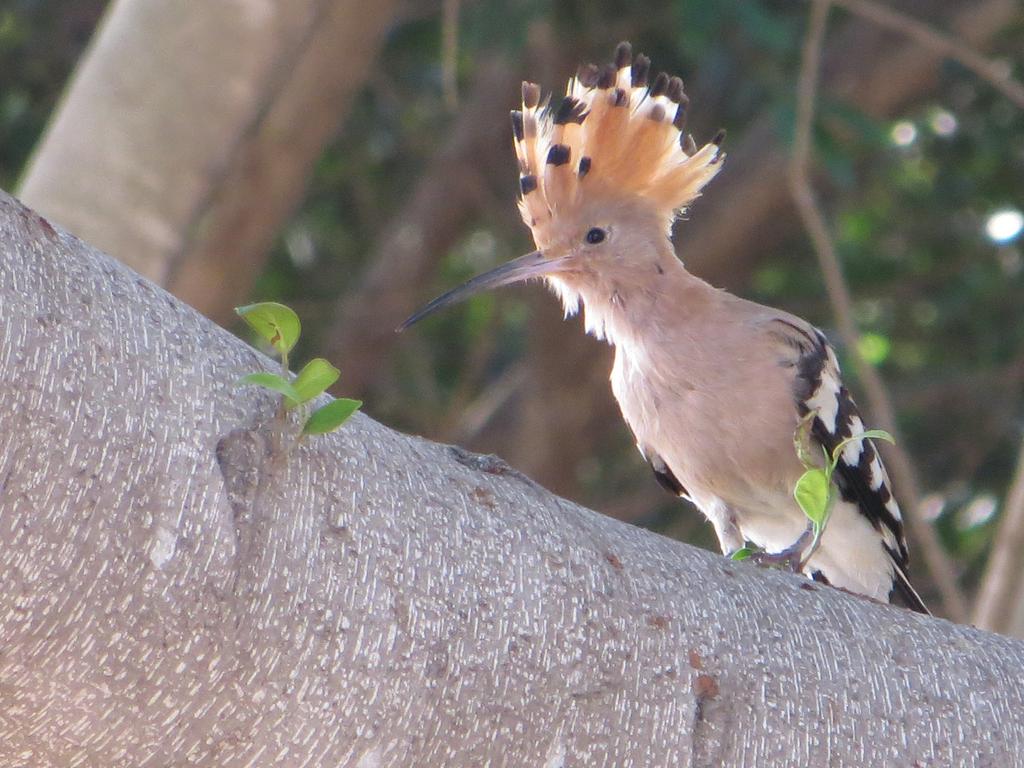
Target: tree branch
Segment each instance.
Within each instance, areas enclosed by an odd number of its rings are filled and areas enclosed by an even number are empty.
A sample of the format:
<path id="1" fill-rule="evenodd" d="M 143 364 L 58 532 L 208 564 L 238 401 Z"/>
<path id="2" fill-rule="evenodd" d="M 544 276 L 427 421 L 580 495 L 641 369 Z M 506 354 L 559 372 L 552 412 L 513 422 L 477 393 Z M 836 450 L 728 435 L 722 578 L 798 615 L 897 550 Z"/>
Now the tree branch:
<path id="1" fill-rule="evenodd" d="M 336 133 L 372 69 L 394 15 L 395 0 L 383 0 L 369 4 L 353 0 L 320 0 L 319 16 L 301 47 L 280 64 L 280 83 L 233 147 L 223 173 L 186 226 L 187 236 L 169 268 L 164 287 L 222 325 L 230 326 L 236 319 L 233 308 L 247 299 L 278 235 L 304 197 L 314 165 Z"/>
<path id="2" fill-rule="evenodd" d="M 458 106 L 457 76 L 458 72 L 458 29 L 460 10 L 460 0 L 442 0 L 442 36 L 441 57 L 442 91 L 445 103 L 449 110 L 454 111 Z"/>
<path id="3" fill-rule="evenodd" d="M 917 474 L 907 453 L 902 446 L 890 397 L 876 369 L 864 359 L 859 350 L 859 333 L 853 318 L 852 301 L 829 230 L 809 179 L 809 170 L 818 75 L 830 0 L 812 0 L 808 32 L 805 40 L 798 86 L 797 114 L 789 178 L 792 194 L 801 218 L 813 244 L 836 317 L 837 327 L 864 387 L 873 421 L 897 437 L 897 446 L 885 446 L 896 488 L 904 499 L 907 521 L 922 552 L 926 564 L 940 591 L 945 614 L 956 621 L 965 621 L 967 614 L 965 600 L 956 582 L 954 567 L 931 526 L 920 515 L 921 492 Z"/>
<path id="4" fill-rule="evenodd" d="M 736 288 L 732 270 L 751 270 L 758 260 L 800 229 L 801 222 L 788 195 L 780 193 L 779 182 L 786 177 L 791 152 L 779 144 L 775 119 L 768 115 L 747 128 L 739 140 L 731 144 L 726 170 L 716 178 L 713 189 L 694 206 L 693 219 L 685 223 L 685 243 L 680 251 L 694 272 L 719 285 Z M 823 88 L 878 119 L 889 118 L 933 91 L 941 61 L 914 42 L 896 40 L 863 19 L 851 18 L 833 35 L 824 54 Z M 981 0 L 967 4 L 959 0 L 933 0 L 930 5 L 948 28 L 973 47 L 982 48 L 992 42 L 997 35 L 1020 18 L 1020 4 L 1014 0 Z M 699 119 L 698 98 L 694 95 L 694 119 Z"/>
<path id="5" fill-rule="evenodd" d="M 978 600 L 973 622 L 982 628 L 1005 632 L 1013 625 L 1014 611 L 1020 602 L 1022 557 L 1024 550 L 1024 443 L 1022 443 L 1015 475 L 1005 499 L 998 529 L 993 537 L 993 545 L 984 577 L 978 591 Z"/>
<path id="6" fill-rule="evenodd" d="M 1012 77 L 1012 72 L 1009 66 L 990 60 L 971 47 L 925 23 L 873 0 L 832 0 L 835 5 L 880 26 L 905 35 L 942 56 L 953 59 L 998 90 L 1018 107 L 1024 109 L 1024 84 Z"/>
<path id="7" fill-rule="evenodd" d="M 499 461 L 398 434 L 360 414 L 334 435 L 309 441 L 285 455 L 274 454 L 273 397 L 233 386 L 241 374 L 274 364 L 141 278 L 0 194 L 0 479 L 0 630 L 5 642 L 0 664 L 0 762 L 7 764 L 209 764 L 229 767 L 284 762 L 318 768 L 341 765 L 676 765 L 695 761 L 745 764 L 768 755 L 773 766 L 803 766 L 825 761 L 864 764 L 1010 765 L 1024 748 L 1024 644 L 847 595 L 795 576 L 754 568 L 627 526 L 553 497 Z"/>
<path id="8" fill-rule="evenodd" d="M 448 142 L 416 184 L 410 196 L 383 231 L 367 260 L 366 268 L 357 285 L 339 300 L 325 343 L 330 359 L 345 360 L 345 386 L 360 394 L 371 388 L 389 352 L 400 340 L 393 329 L 423 301 L 423 284 L 439 260 L 462 234 L 465 226 L 479 211 L 493 179 L 507 179 L 512 171 L 512 155 L 496 152 L 494 146 L 504 146 L 508 130 L 505 120 L 496 119 L 505 113 L 519 80 L 507 62 L 495 59 L 482 66 L 470 95 L 466 98 Z"/>

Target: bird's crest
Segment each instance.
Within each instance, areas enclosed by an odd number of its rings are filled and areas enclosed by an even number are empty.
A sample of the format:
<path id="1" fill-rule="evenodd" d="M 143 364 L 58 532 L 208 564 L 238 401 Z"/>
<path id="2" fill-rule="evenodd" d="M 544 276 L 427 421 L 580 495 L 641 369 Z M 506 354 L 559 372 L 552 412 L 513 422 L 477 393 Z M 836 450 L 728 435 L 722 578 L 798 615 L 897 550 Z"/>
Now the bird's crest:
<path id="1" fill-rule="evenodd" d="M 522 110 L 512 111 L 515 148 L 520 168 L 520 208 L 525 222 L 535 230 L 544 228 L 552 219 L 594 199 L 621 200 L 632 195 L 647 202 L 670 224 L 676 213 L 692 202 L 721 168 L 723 131 L 700 149 L 685 129 L 688 101 L 681 79 L 662 73 L 649 82 L 650 60 L 641 54 L 633 58 L 629 42 L 617 46 L 614 64 L 582 66 L 568 84 L 566 96 L 554 105 L 542 99 L 539 85 L 524 82 Z"/>

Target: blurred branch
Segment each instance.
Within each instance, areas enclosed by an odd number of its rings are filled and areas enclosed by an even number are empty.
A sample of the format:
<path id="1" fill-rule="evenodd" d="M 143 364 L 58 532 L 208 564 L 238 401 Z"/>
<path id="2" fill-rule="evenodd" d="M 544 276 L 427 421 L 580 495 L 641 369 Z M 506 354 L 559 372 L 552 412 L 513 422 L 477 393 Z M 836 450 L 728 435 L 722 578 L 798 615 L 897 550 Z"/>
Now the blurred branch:
<path id="1" fill-rule="evenodd" d="M 779 183 L 785 176 L 790 153 L 780 145 L 776 120 L 769 114 L 745 129 L 740 139 L 730 144 L 729 158 L 713 189 L 693 207 L 693 219 L 681 225 L 684 234 L 680 249 L 691 270 L 713 283 L 735 289 L 743 284 L 732 275 L 751 271 L 759 260 L 797 231 L 800 222 L 789 195 L 780 194 Z M 878 119 L 890 118 L 909 103 L 924 98 L 935 88 L 941 59 L 912 41 L 895 40 L 876 25 L 854 16 L 831 36 L 823 58 L 822 88 Z M 933 14 L 961 39 L 976 49 L 984 47 L 1021 16 L 1018 0 L 979 0 L 968 5 L 958 0 L 932 0 Z M 692 94 L 695 122 L 701 118 L 697 106 L 706 100 L 699 94 Z"/>
<path id="2" fill-rule="evenodd" d="M 906 35 L 921 44 L 944 56 L 956 61 L 998 90 L 1019 107 L 1024 109 L 1024 84 L 1012 77 L 1010 67 L 987 58 L 971 47 L 925 23 L 873 0 L 832 0 L 835 5 L 883 27 Z"/>
<path id="3" fill-rule="evenodd" d="M 504 449 L 514 463 L 547 488 L 560 495 L 579 494 L 579 470 L 581 463 L 601 454 L 610 441 L 626 430 L 608 384 L 611 348 L 583 335 L 579 316 L 566 321 L 561 305 L 545 292 L 536 291 L 529 299 L 529 322 L 526 332 L 528 377 L 515 429 L 509 436 L 510 444 Z"/>
<path id="4" fill-rule="evenodd" d="M 812 0 L 809 27 L 805 39 L 798 85 L 797 113 L 789 178 L 792 194 L 802 221 L 812 241 L 835 313 L 838 328 L 867 394 L 869 407 L 877 424 L 898 436 L 894 411 L 889 395 L 876 369 L 863 358 L 859 350 L 859 335 L 853 317 L 852 301 L 825 218 L 810 182 L 809 169 L 812 150 L 812 132 L 821 55 L 831 0 Z M 940 591 L 945 614 L 954 621 L 963 622 L 967 615 L 965 600 L 955 580 L 955 571 L 934 530 L 919 514 L 921 495 L 917 473 L 900 440 L 887 452 L 896 484 L 907 501 L 907 521 L 913 530 L 927 565 Z"/>
<path id="5" fill-rule="evenodd" d="M 394 0 L 369 5 L 352 0 L 325 0 L 316 23 L 296 55 L 280 64 L 280 84 L 233 149 L 227 167 L 189 224 L 187 238 L 168 275 L 166 285 L 171 292 L 218 322 L 229 325 L 235 319 L 232 308 L 246 300 L 279 232 L 305 194 L 315 162 L 335 133 L 375 62 L 384 35 L 393 18 Z"/>
<path id="6" fill-rule="evenodd" d="M 440 439 L 444 442 L 450 441 L 459 444 L 471 444 L 500 410 L 518 393 L 526 379 L 526 370 L 522 359 L 506 369 L 499 377 L 484 388 L 477 398 L 469 403 L 457 413 L 458 418 L 456 422 L 446 429 L 442 429 Z"/>
<path id="7" fill-rule="evenodd" d="M 988 566 L 978 592 L 978 598 L 973 620 L 978 627 L 1004 633 L 1010 626 L 1014 611 L 1020 599 L 1022 568 L 1024 564 L 1024 442 L 1022 442 L 1015 476 L 1006 498 L 999 525 L 993 540 L 993 547 L 988 562 Z"/>
<path id="8" fill-rule="evenodd" d="M 489 366 L 498 341 L 498 334 L 500 323 L 500 312 L 496 311 L 492 313 L 470 344 L 465 357 L 459 368 L 457 381 L 452 390 L 443 413 L 432 431 L 441 436 L 442 441 L 449 441 L 449 434 L 459 429 L 465 411 L 484 385 Z"/>
<path id="9" fill-rule="evenodd" d="M 442 89 L 446 106 L 453 111 L 458 107 L 457 85 L 458 29 L 460 0 L 443 0 L 442 11 L 442 55 L 441 59 Z"/>
<path id="10" fill-rule="evenodd" d="M 485 202 L 494 179 L 512 179 L 511 151 L 498 150 L 507 146 L 507 121 L 497 119 L 512 101 L 519 78 L 507 62 L 493 59 L 481 67 L 473 88 L 449 131 L 450 139 L 417 182 L 411 195 L 385 228 L 368 257 L 365 275 L 337 304 L 334 322 L 323 343 L 329 358 L 345 361 L 345 391 L 362 395 L 371 389 L 399 338 L 394 329 L 425 297 L 424 285 L 445 253 L 463 235 L 465 228 Z"/>
<path id="11" fill-rule="evenodd" d="M 81 237 L 106 250 L 156 283 L 164 284 L 171 263 L 190 235 L 195 216 L 219 181 L 234 149 L 281 83 L 280 75 L 301 51 L 320 18 L 325 0 L 296 0 L 285 14 L 254 14 L 250 23 L 240 25 L 237 10 L 221 3 L 153 3 L 142 0 L 125 0 L 110 4 L 31 157 L 21 181 L 18 196 Z"/>

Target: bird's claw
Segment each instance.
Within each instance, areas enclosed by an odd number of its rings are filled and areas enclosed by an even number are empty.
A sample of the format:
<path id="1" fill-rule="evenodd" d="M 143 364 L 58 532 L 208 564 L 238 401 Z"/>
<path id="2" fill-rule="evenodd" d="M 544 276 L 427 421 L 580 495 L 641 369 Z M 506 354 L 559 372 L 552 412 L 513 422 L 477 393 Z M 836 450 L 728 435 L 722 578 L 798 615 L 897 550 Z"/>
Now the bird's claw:
<path id="1" fill-rule="evenodd" d="M 807 550 L 814 540 L 814 528 L 810 524 L 801 536 L 790 547 L 778 552 L 755 552 L 750 555 L 749 561 L 763 567 L 780 567 L 794 573 L 801 573 L 808 559 Z"/>
<path id="2" fill-rule="evenodd" d="M 762 567 L 780 567 L 792 572 L 796 573 L 800 571 L 803 549 L 794 546 L 779 552 L 756 552 L 751 554 L 749 561 Z"/>

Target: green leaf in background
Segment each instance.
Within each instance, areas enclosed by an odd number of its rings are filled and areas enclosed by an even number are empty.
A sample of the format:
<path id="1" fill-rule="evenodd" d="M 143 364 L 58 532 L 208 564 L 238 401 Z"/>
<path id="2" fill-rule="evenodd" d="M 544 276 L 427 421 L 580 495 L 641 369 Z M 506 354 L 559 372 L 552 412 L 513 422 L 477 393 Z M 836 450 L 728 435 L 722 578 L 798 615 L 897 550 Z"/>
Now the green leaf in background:
<path id="1" fill-rule="evenodd" d="M 279 375 L 267 372 L 258 372 L 243 376 L 237 384 L 259 386 L 282 394 L 286 399 L 287 407 L 293 407 L 299 404 L 300 400 L 299 394 L 292 384 Z"/>
<path id="2" fill-rule="evenodd" d="M 858 341 L 857 348 L 862 357 L 870 363 L 877 366 L 884 362 L 888 358 L 891 351 L 891 342 L 886 336 L 875 333 L 864 333 Z"/>
<path id="3" fill-rule="evenodd" d="M 309 435 L 326 434 L 338 428 L 356 412 L 362 405 L 362 401 L 345 398 L 339 398 L 315 411 L 306 422 L 302 431 L 303 435 Z"/>
<path id="4" fill-rule="evenodd" d="M 805 471 L 794 486 L 794 498 L 807 517 L 819 530 L 827 517 L 829 502 L 830 481 L 828 473 L 823 469 L 816 468 Z"/>
<path id="5" fill-rule="evenodd" d="M 895 439 L 886 430 L 872 429 L 857 435 L 846 438 L 838 443 L 832 451 L 832 461 L 834 466 L 846 445 L 852 442 L 858 442 L 867 439 L 880 439 L 895 444 Z"/>
<path id="6" fill-rule="evenodd" d="M 269 343 L 281 354 L 286 355 L 293 348 L 301 333 L 301 326 L 298 316 L 291 308 L 276 302 L 263 302 L 235 308 L 236 312 L 252 329 Z"/>
<path id="7" fill-rule="evenodd" d="M 744 2 L 740 0 L 725 4 L 734 15 L 745 35 L 768 51 L 778 54 L 784 54 L 794 49 L 798 42 L 798 32 L 792 19 L 766 8 L 767 4 L 755 2 Z"/>
<path id="8" fill-rule="evenodd" d="M 316 397 L 337 381 L 340 375 L 340 371 L 323 358 L 315 358 L 304 366 L 292 384 L 297 394 L 300 403 L 308 402 Z"/>

